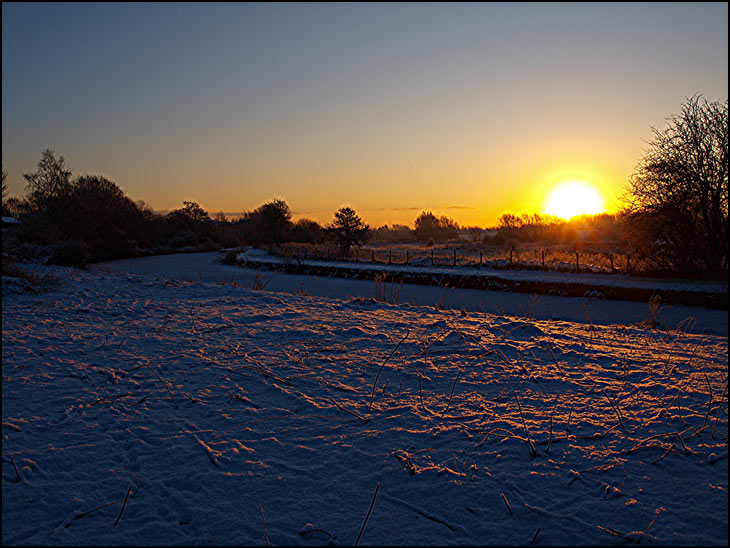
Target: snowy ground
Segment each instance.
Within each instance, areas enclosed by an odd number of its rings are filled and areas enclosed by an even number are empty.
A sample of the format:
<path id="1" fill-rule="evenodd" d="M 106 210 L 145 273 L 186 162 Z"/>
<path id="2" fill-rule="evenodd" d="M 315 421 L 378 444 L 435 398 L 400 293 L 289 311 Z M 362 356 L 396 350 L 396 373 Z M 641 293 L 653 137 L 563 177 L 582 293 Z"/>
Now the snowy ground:
<path id="1" fill-rule="evenodd" d="M 221 265 L 218 261 L 222 254 L 212 253 L 178 254 L 116 261 L 102 264 L 96 268 L 191 281 L 234 283 L 239 286 L 254 287 L 263 286 L 265 290 L 348 300 L 354 298 L 374 298 L 379 290 L 381 299 L 389 302 L 475 312 L 488 312 L 546 320 L 550 319 L 583 322 L 590 321 L 597 325 L 640 323 L 648 319 L 648 303 L 565 297 L 496 291 L 438 287 L 409 284 L 386 283 L 378 289 L 372 281 L 299 275 Z M 724 310 L 714 310 L 682 305 L 661 305 L 658 319 L 666 328 L 673 329 L 691 317 L 696 321 L 696 331 L 728 336 L 728 313 Z M 576 274 L 559 274 L 563 279 Z"/>
<path id="2" fill-rule="evenodd" d="M 667 280 L 617 274 L 595 273 L 572 273 L 538 270 L 497 270 L 490 268 L 479 269 L 474 266 L 460 266 L 454 267 L 432 266 L 429 259 L 423 259 L 409 264 L 373 264 L 365 262 L 325 261 L 321 260 L 313 261 L 301 260 L 300 263 L 322 266 L 339 267 L 346 266 L 351 269 L 374 270 L 385 272 L 409 272 L 427 274 L 438 274 L 446 272 L 458 275 L 493 277 L 515 281 L 541 281 L 558 285 L 570 282 L 586 285 L 628 287 L 662 290 L 681 290 L 691 292 L 722 292 L 727 293 L 728 287 L 727 281 L 691 280 Z M 250 247 L 238 255 L 238 260 L 242 262 L 248 261 L 274 264 L 281 263 L 284 259 L 270 254 L 264 250 Z"/>
<path id="3" fill-rule="evenodd" d="M 134 274 L 98 268 L 87 272 L 71 271 L 57 289 L 43 295 L 3 292 L 3 544 L 353 544 L 361 531 L 360 544 L 623 544 L 631 541 L 670 544 L 728 544 L 727 313 L 697 309 L 666 331 L 636 326 L 633 311 L 614 310 L 605 321 L 583 321 L 435 308 L 417 303 L 394 305 L 359 296 L 337 299 L 314 296 L 283 274 L 269 280 L 268 290 L 282 283 L 289 293 L 246 289 L 242 272 L 234 286 L 230 269 L 197 256 L 188 256 L 187 279 L 173 271 L 174 257 L 116 264 Z M 716 329 L 717 314 L 724 315 L 725 328 Z M 199 265 L 198 282 L 188 279 Z"/>

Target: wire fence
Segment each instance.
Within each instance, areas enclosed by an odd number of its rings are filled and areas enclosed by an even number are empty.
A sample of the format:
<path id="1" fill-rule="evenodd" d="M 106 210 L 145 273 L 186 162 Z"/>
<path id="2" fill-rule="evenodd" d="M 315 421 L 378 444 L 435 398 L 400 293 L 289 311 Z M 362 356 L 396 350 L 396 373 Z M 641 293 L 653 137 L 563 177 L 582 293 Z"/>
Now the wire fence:
<path id="1" fill-rule="evenodd" d="M 567 249 L 563 247 L 532 247 L 528 248 L 508 247 L 473 249 L 455 247 L 449 248 L 420 248 L 416 246 L 377 246 L 353 247 L 345 257 L 338 246 L 330 244 L 309 245 L 305 244 L 286 244 L 268 249 L 270 253 L 296 261 L 314 260 L 337 261 L 390 265 L 448 267 L 470 267 L 477 268 L 545 270 L 571 272 L 619 273 L 625 274 L 634 273 L 638 265 L 629 254 L 613 250 Z"/>

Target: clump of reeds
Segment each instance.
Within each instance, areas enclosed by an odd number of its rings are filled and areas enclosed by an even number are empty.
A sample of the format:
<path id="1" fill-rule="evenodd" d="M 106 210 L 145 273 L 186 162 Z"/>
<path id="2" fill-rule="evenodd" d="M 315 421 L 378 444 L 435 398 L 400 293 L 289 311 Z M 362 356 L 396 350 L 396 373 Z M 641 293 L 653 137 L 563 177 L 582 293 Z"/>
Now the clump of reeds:
<path id="1" fill-rule="evenodd" d="M 401 288 L 400 284 L 397 285 L 391 282 L 389 287 L 386 274 L 377 274 L 374 278 L 374 296 L 375 300 L 392 304 L 399 304 Z"/>

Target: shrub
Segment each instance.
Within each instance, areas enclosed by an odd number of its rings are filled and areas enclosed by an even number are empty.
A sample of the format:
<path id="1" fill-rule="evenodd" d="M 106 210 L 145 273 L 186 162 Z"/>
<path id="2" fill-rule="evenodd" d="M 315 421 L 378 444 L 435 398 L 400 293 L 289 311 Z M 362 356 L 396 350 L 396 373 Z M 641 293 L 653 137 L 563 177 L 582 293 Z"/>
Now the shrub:
<path id="1" fill-rule="evenodd" d="M 291 229 L 290 235 L 293 242 L 311 244 L 317 244 L 325 241 L 325 229 L 318 223 L 312 219 L 302 218 L 295 222 Z"/>
<path id="2" fill-rule="evenodd" d="M 221 264 L 232 266 L 236 266 L 238 263 L 237 257 L 239 253 L 239 250 L 228 250 L 225 254 L 221 259 Z"/>
<path id="3" fill-rule="evenodd" d="M 49 263 L 54 265 L 67 266 L 71 266 L 81 268 L 85 267 L 89 262 L 89 254 L 85 243 L 78 240 L 63 240 L 53 246 L 53 253 L 50 259 Z"/>
<path id="4" fill-rule="evenodd" d="M 422 241 L 429 239 L 445 240 L 458 238 L 458 226 L 456 222 L 445 216 L 438 217 L 430 212 L 423 211 L 415 220 L 415 238 Z"/>
<path id="5" fill-rule="evenodd" d="M 12 286 L 11 291 L 41 293 L 49 291 L 57 287 L 61 282 L 64 275 L 56 270 L 33 270 L 19 267 L 8 255 L 4 253 L 2 259 L 2 264 L 3 286 L 5 290 L 7 280 L 8 286 Z M 8 279 L 14 278 L 21 281 L 14 283 Z"/>

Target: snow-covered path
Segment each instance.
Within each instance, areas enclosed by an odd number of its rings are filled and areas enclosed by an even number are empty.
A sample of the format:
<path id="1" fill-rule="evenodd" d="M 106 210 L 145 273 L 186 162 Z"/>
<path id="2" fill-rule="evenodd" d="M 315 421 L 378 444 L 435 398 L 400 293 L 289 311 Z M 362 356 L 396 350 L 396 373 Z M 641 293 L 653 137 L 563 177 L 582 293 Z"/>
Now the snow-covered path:
<path id="1" fill-rule="evenodd" d="M 354 543 L 378 486 L 374 507 L 360 539 L 360 544 L 610 544 L 654 540 L 663 544 L 727 544 L 728 488 L 727 445 L 727 336 L 698 333 L 691 321 L 675 332 L 656 331 L 629 325 L 602 325 L 387 304 L 366 298 L 344 300 L 253 290 L 209 279 L 217 266 L 202 272 L 203 283 L 99 270 L 71 272 L 59 288 L 45 295 L 3 294 L 3 544 L 282 544 L 315 545 Z"/>

